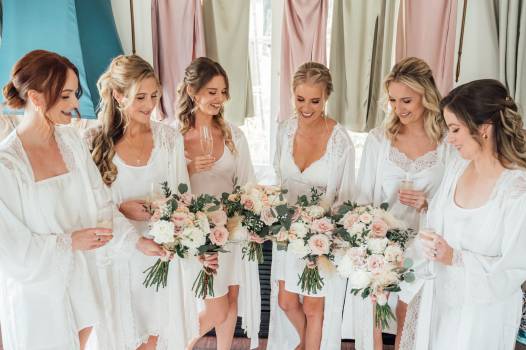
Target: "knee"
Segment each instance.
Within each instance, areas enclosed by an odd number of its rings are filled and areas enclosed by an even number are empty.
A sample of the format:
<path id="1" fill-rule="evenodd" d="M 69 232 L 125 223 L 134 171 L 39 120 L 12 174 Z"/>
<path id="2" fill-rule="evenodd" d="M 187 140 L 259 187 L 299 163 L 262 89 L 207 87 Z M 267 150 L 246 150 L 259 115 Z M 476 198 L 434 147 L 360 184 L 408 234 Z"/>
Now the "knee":
<path id="1" fill-rule="evenodd" d="M 323 319 L 324 311 L 324 303 L 323 299 L 321 300 L 309 300 L 305 297 L 303 305 L 303 310 L 307 319 Z"/>

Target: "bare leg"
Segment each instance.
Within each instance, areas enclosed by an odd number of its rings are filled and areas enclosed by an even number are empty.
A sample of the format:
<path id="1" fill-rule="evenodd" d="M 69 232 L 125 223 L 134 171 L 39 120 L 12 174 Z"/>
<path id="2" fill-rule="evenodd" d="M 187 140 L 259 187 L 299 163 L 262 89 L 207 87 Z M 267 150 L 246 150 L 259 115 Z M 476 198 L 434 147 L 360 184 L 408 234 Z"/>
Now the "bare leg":
<path id="1" fill-rule="evenodd" d="M 285 281 L 278 281 L 279 285 L 278 303 L 280 307 L 285 313 L 287 317 L 294 327 L 298 333 L 300 340 L 300 342 L 296 348 L 296 350 L 300 350 L 304 349 L 305 343 L 305 337 L 306 317 L 301 304 L 299 301 L 299 297 L 296 293 L 292 293 L 285 290 Z"/>
<path id="2" fill-rule="evenodd" d="M 87 342 L 91 333 L 92 329 L 92 327 L 88 327 L 81 329 L 79 332 L 79 337 L 80 349 L 83 350 L 84 350 Z"/>
<path id="3" fill-rule="evenodd" d="M 230 350 L 231 348 L 233 338 L 237 319 L 238 307 L 238 303 L 239 285 L 229 286 L 228 299 L 229 305 L 227 318 L 224 322 L 220 324 L 215 327 L 217 339 L 217 350 Z"/>
<path id="4" fill-rule="evenodd" d="M 304 296 L 303 303 L 303 309 L 305 313 L 306 319 L 305 346 L 305 350 L 319 350 L 321 345 L 322 334 L 324 315 L 324 305 L 325 299 L 322 297 L 310 297 Z"/>
<path id="5" fill-rule="evenodd" d="M 148 341 L 137 348 L 137 350 L 154 350 L 156 349 L 158 337 L 156 336 L 150 336 L 148 339 Z"/>
<path id="6" fill-rule="evenodd" d="M 191 350 L 200 338 L 213 328 L 223 323 L 227 319 L 229 306 L 228 293 L 225 295 L 217 298 L 205 299 L 205 306 L 204 310 L 200 313 L 199 318 L 200 329 L 199 330 L 199 336 L 191 341 L 189 345 L 187 346 L 187 350 Z"/>
<path id="7" fill-rule="evenodd" d="M 405 322 L 406 315 L 407 309 L 407 304 L 398 299 L 396 309 L 397 329 L 397 333 L 395 341 L 395 350 L 398 350 L 400 345 L 400 340 L 402 339 L 402 335 Z"/>

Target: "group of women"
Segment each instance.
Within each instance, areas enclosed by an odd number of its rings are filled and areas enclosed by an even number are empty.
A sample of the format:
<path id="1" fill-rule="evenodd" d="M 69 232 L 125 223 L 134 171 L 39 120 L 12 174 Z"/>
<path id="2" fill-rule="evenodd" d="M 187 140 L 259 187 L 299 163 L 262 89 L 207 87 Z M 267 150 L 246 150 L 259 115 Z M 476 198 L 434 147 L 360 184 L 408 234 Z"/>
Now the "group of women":
<path id="1" fill-rule="evenodd" d="M 116 57 L 98 81 L 100 99 L 98 126 L 81 133 L 67 125 L 77 110 L 81 92 L 78 69 L 65 57 L 40 49 L 27 54 L 14 65 L 9 83 L 2 89 L 8 106 L 25 111 L 20 125 L 0 143 L 0 320 L 5 350 L 138 349 L 191 350 L 202 335 L 215 328 L 218 350 L 230 349 L 238 315 L 254 349 L 257 345 L 260 320 L 260 290 L 257 264 L 242 259 L 242 243 L 228 242 L 227 253 L 171 260 L 167 288 L 144 288 L 144 271 L 167 252 L 146 235 L 150 213 L 148 207 L 163 180 L 173 185 L 187 182 L 193 194 L 231 192 L 234 186 L 256 181 L 246 140 L 241 130 L 227 121 L 222 107 L 229 98 L 229 80 L 222 66 L 207 58 L 198 58 L 188 66 L 178 92 L 177 129 L 151 119 L 162 92 L 152 66 L 136 55 Z M 356 180 L 354 147 L 345 128 L 324 113 L 333 87 L 329 70 L 323 64 L 308 62 L 299 67 L 292 80 L 295 115 L 281 124 L 277 133 L 275 167 L 278 180 L 291 202 L 314 187 L 324 193 L 324 201 L 334 207 L 346 200 L 377 205 L 387 201 L 391 212 L 414 230 L 426 229 L 405 252 L 415 263 L 416 282 L 402 284 L 400 293 L 391 293 L 389 302 L 396 308 L 396 349 L 512 349 L 520 322 L 522 300 L 521 285 L 526 279 L 526 213 L 526 138 L 518 108 L 505 86 L 494 80 L 480 80 L 459 86 L 442 99 L 427 64 L 418 58 L 406 58 L 395 65 L 384 83 L 388 113 L 384 126 L 369 132 Z M 346 279 L 322 271 L 325 283 L 319 292 L 309 295 L 298 288 L 298 275 L 306 263 L 290 252 L 273 249 L 271 315 L 267 350 L 311 349 L 340 350 L 342 337 L 355 339 L 357 350 L 382 349 L 382 330 L 374 326 L 374 302 L 348 293 Z M 214 296 L 199 301 L 192 293 L 192 282 L 202 265 L 215 269 Z M 203 154 L 201 130 L 209 129 L 213 140 L 212 152 Z"/>

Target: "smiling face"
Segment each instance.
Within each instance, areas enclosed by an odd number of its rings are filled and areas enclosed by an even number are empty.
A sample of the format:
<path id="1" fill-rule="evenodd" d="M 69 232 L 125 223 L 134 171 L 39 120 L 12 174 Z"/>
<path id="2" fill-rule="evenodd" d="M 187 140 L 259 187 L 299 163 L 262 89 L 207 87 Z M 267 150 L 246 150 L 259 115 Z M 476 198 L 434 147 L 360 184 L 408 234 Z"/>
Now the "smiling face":
<path id="1" fill-rule="evenodd" d="M 218 114 L 228 98 L 228 93 L 226 83 L 224 77 L 221 75 L 216 75 L 198 91 L 193 96 L 198 112 L 208 116 L 214 116 Z"/>
<path id="2" fill-rule="evenodd" d="M 323 117 L 326 99 L 324 95 L 325 87 L 322 83 L 316 83 L 304 82 L 296 87 L 294 91 L 294 102 L 298 117 L 306 121 L 311 122 L 316 120 L 320 117 Z"/>
<path id="3" fill-rule="evenodd" d="M 55 124 L 69 124 L 72 116 L 79 107 L 79 102 L 76 95 L 79 87 L 79 82 L 77 77 L 73 70 L 69 69 L 68 68 L 66 81 L 58 99 L 57 102 L 46 111 L 46 117 Z"/>
<path id="4" fill-rule="evenodd" d="M 460 154 L 464 159 L 471 160 L 477 157 L 477 156 L 482 150 L 481 146 L 471 134 L 467 125 L 458 119 L 456 115 L 446 108 L 443 113 L 448 130 L 447 140 L 451 145 L 457 149 Z"/>
<path id="5" fill-rule="evenodd" d="M 125 106 L 124 113 L 130 120 L 142 124 L 148 124 L 150 121 L 151 115 L 158 103 L 160 95 L 159 87 L 155 78 L 153 77 L 148 77 L 139 82 L 136 93 L 131 103 L 126 99 L 123 99 L 120 95 L 116 98 L 120 103 L 124 102 Z"/>
<path id="6" fill-rule="evenodd" d="M 417 92 L 406 85 L 399 82 L 393 81 L 388 85 L 389 103 L 395 114 L 399 119 L 402 125 L 406 125 L 417 122 L 421 122 L 425 109 L 422 100 L 422 95 Z"/>

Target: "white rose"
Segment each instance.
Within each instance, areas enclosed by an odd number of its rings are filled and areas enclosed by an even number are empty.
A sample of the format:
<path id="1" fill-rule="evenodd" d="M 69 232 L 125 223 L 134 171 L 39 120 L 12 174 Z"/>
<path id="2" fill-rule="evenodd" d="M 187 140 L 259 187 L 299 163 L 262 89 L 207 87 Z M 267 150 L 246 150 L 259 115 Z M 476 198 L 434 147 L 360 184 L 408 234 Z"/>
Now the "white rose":
<path id="1" fill-rule="evenodd" d="M 314 205 L 306 208 L 306 212 L 307 212 L 309 216 L 315 219 L 321 218 L 325 213 L 325 211 L 323 207 L 315 205 Z"/>
<path id="2" fill-rule="evenodd" d="M 159 244 L 171 243 L 175 241 L 174 233 L 175 227 L 171 221 L 161 220 L 154 222 L 149 232 L 155 242 Z"/>
<path id="3" fill-rule="evenodd" d="M 373 218 L 372 215 L 367 212 L 365 212 L 359 216 L 359 220 L 365 224 L 369 224 L 371 223 Z"/>
<path id="4" fill-rule="evenodd" d="M 383 254 L 383 253 L 386 248 L 389 241 L 387 238 L 370 238 L 368 242 L 368 249 L 374 254 Z"/>
<path id="5" fill-rule="evenodd" d="M 364 230 L 365 229 L 365 225 L 363 223 L 359 222 L 358 222 L 351 226 L 351 227 L 349 231 L 350 234 L 354 236 L 361 234 Z"/>
<path id="6" fill-rule="evenodd" d="M 210 225 L 206 214 L 202 212 L 199 212 L 196 214 L 197 224 L 202 231 L 206 234 L 209 234 L 210 232 Z"/>
<path id="7" fill-rule="evenodd" d="M 371 273 L 367 271 L 361 270 L 354 270 L 349 279 L 352 289 L 361 289 L 365 288 L 369 286 L 371 281 Z"/>
<path id="8" fill-rule="evenodd" d="M 196 227 L 191 227 L 183 229 L 182 236 L 181 243 L 185 246 L 191 249 L 195 249 L 205 244 L 206 242 L 206 237 L 204 232 L 200 229 Z"/>
<path id="9" fill-rule="evenodd" d="M 310 254 L 310 249 L 307 244 L 306 246 L 303 239 L 295 239 L 297 240 L 292 240 L 288 245 L 288 246 L 287 250 L 301 257 L 305 256 L 309 254 Z"/>
<path id="10" fill-rule="evenodd" d="M 403 252 L 401 248 L 397 245 L 390 245 L 385 249 L 384 254 L 385 258 L 388 262 L 396 264 L 400 264 L 403 260 Z"/>
<path id="11" fill-rule="evenodd" d="M 295 235 L 298 238 L 304 238 L 307 234 L 307 227 L 301 222 L 296 222 L 291 225 L 290 230 L 291 234 Z"/>
<path id="12" fill-rule="evenodd" d="M 385 267 L 384 265 L 384 270 L 382 271 L 378 274 L 374 276 L 373 284 L 378 288 L 383 288 L 390 285 L 395 284 L 399 282 L 398 274 L 394 271 L 393 270 L 393 266 L 386 265 Z"/>
<path id="13" fill-rule="evenodd" d="M 349 278 L 353 272 L 354 270 L 354 265 L 352 260 L 351 257 L 346 254 L 346 255 L 343 256 L 338 265 L 337 270 L 340 275 L 345 278 Z"/>

